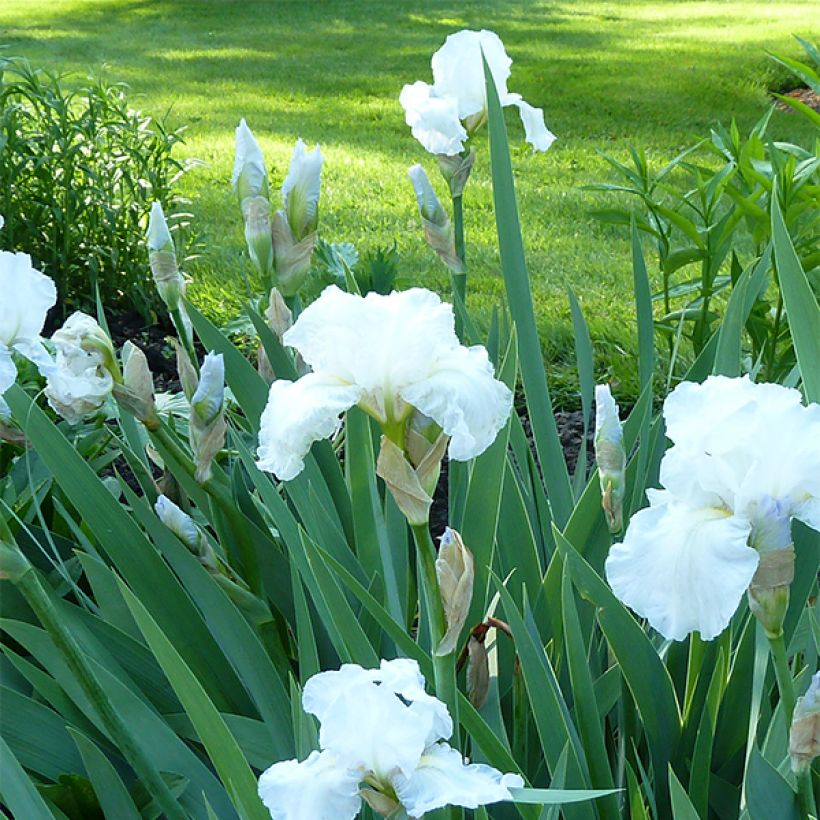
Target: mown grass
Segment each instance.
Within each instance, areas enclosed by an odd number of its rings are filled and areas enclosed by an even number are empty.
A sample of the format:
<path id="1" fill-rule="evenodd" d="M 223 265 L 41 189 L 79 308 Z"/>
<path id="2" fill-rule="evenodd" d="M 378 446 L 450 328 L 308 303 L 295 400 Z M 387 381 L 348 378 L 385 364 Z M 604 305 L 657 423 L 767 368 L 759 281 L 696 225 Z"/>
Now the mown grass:
<path id="1" fill-rule="evenodd" d="M 699 2 L 487 0 L 399 3 L 376 0 L 33 0 L 3 0 L 0 6 L 0 46 L 47 68 L 84 74 L 94 70 L 130 84 L 139 107 L 159 115 L 170 108 L 173 121 L 190 124 L 184 152 L 203 161 L 184 181 L 202 246 L 200 257 L 188 264 L 193 299 L 217 320 L 228 320 L 241 309 L 244 293 L 242 270 L 248 271 L 240 216 L 229 184 L 235 124 L 245 115 L 265 150 L 274 184 L 282 181 L 295 137 L 320 142 L 326 157 L 320 231 L 328 241 L 352 241 L 362 253 L 397 242 L 401 258 L 401 285 L 417 283 L 447 291 L 447 274 L 424 245 L 406 168 L 421 160 L 434 177 L 434 164 L 411 137 L 397 99 L 403 83 L 430 78 L 429 58 L 449 32 L 463 27 L 496 29 L 514 60 L 511 88 L 545 110 L 547 123 L 560 139 L 545 156 L 531 153 L 518 123 L 509 119 L 525 240 L 542 334 L 560 404 L 572 404 L 575 387 L 567 287 L 578 294 L 595 342 L 599 376 L 613 379 L 617 391 L 628 396 L 634 388 L 634 329 L 628 244 L 622 232 L 597 224 L 587 213 L 603 201 L 580 186 L 610 177 L 599 150 L 624 158 L 629 142 L 644 148 L 659 165 L 705 134 L 713 123 L 734 118 L 747 129 L 768 106 L 767 87 L 775 74 L 765 49 L 798 54 L 789 35 L 818 36 L 815 0 Z M 503 292 L 494 229 L 486 146 L 478 145 L 478 160 L 465 197 L 470 278 L 469 306 L 484 322 Z M 806 143 L 810 137 L 794 116 L 777 113 L 771 131 L 772 137 Z"/>

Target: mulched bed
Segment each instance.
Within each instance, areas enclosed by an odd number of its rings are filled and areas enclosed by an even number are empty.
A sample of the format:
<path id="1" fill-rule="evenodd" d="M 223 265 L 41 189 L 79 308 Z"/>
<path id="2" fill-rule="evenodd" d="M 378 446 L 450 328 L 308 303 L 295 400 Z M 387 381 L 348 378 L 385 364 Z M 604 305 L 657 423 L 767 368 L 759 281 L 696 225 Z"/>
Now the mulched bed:
<path id="1" fill-rule="evenodd" d="M 820 113 L 820 95 L 808 88 L 797 88 L 782 95 L 799 101 L 803 103 L 819 113 Z M 779 110 L 793 113 L 797 113 L 794 109 L 781 100 L 777 100 L 775 107 Z"/>

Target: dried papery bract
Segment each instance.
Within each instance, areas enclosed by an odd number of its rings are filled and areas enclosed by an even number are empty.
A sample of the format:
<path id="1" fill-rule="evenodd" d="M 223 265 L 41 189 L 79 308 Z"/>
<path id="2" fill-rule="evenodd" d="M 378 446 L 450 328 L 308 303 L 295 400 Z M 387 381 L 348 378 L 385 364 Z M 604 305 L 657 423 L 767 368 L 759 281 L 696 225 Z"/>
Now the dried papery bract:
<path id="1" fill-rule="evenodd" d="M 797 701 L 790 729 L 789 744 L 789 752 L 792 770 L 798 774 L 806 773 L 809 769 L 813 760 L 820 754 L 820 672 L 816 672 L 805 694 Z"/>

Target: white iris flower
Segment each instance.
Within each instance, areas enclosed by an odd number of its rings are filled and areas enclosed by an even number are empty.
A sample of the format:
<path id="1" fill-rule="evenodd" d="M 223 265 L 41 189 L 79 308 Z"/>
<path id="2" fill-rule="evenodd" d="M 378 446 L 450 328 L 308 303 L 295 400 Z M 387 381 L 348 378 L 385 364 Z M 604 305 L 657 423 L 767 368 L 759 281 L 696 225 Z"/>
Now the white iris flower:
<path id="1" fill-rule="evenodd" d="M 48 370 L 45 394 L 51 407 L 71 424 L 77 424 L 84 418 L 98 412 L 112 391 L 113 379 L 110 371 L 114 355 L 112 342 L 95 320 L 87 314 L 77 311 L 68 318 L 62 327 L 53 334 L 51 340 L 56 350 L 56 360 Z"/>
<path id="2" fill-rule="evenodd" d="M 331 436 L 340 426 L 340 414 L 356 404 L 381 424 L 386 436 L 402 446 L 404 432 L 416 411 L 433 420 L 450 439 L 449 458 L 468 461 L 490 446 L 513 408 L 511 391 L 495 377 L 485 348 L 461 346 L 455 333 L 452 307 L 430 291 L 417 288 L 384 296 L 372 292 L 362 298 L 330 285 L 283 335 L 283 343 L 296 349 L 313 371 L 296 381 L 278 380 L 271 385 L 268 402 L 261 420 L 257 466 L 285 481 L 294 478 L 304 467 L 304 458 L 313 442 Z"/>
<path id="3" fill-rule="evenodd" d="M 523 779 L 517 774 L 504 774 L 484 764 L 466 764 L 459 752 L 444 742 L 453 733 L 452 721 L 445 705 L 425 692 L 424 679 L 415 660 L 382 661 L 379 669 L 366 669 L 354 664 L 343 665 L 339 670 L 321 673 L 308 680 L 303 693 L 303 709 L 317 717 L 321 725 L 319 739 L 321 752 L 314 751 L 305 761 L 290 760 L 273 764 L 259 779 L 259 795 L 275 820 L 351 820 L 358 815 L 362 801 L 359 790 L 361 784 L 387 802 L 399 803 L 410 817 L 421 817 L 424 813 L 450 804 L 474 809 L 480 805 L 512 799 L 509 789 L 523 787 Z"/>
<path id="4" fill-rule="evenodd" d="M 56 286 L 51 278 L 34 269 L 28 254 L 0 251 L 0 316 L 0 418 L 8 415 L 8 408 L 2 397 L 5 392 L 15 382 L 17 371 L 11 355 L 13 350 L 33 361 L 42 368 L 48 368 L 50 358 L 41 341 L 40 336 L 48 311 L 57 302 Z"/>
<path id="5" fill-rule="evenodd" d="M 667 434 L 674 444 L 664 455 L 659 476 L 664 490 L 648 490 L 650 506 L 633 515 L 622 543 L 613 545 L 606 563 L 606 576 L 616 595 L 666 637 L 680 641 L 695 630 L 708 641 L 724 630 L 762 563 L 788 565 L 788 551 L 792 551 L 791 520 L 795 518 L 820 531 L 820 405 L 802 406 L 800 392 L 773 384 L 753 384 L 750 379 L 715 376 L 700 384 L 683 382 L 669 395 L 664 406 Z M 788 576 L 770 586 L 788 584 Z"/>
<path id="6" fill-rule="evenodd" d="M 405 110 L 407 124 L 411 127 L 413 136 L 430 152 L 435 154 L 454 155 L 463 151 L 465 142 L 487 119 L 487 104 L 482 52 L 490 68 L 502 106 L 512 105 L 518 108 L 525 131 L 526 140 L 537 150 L 545 152 L 556 138 L 545 126 L 543 111 L 530 105 L 519 95 L 508 91 L 507 86 L 512 60 L 508 57 L 501 39 L 492 31 L 462 30 L 447 37 L 445 44 L 432 56 L 433 86 L 421 81 L 403 86 L 399 101 Z"/>

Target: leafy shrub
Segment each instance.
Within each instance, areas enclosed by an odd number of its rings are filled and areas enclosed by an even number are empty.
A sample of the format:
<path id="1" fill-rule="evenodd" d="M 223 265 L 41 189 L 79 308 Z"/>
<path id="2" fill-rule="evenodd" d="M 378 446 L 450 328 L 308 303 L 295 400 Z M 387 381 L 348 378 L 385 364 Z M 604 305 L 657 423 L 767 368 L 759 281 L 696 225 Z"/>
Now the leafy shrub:
<path id="1" fill-rule="evenodd" d="M 186 163 L 171 156 L 175 146 L 182 141 L 182 129 L 170 130 L 164 120 L 156 120 L 130 107 L 125 85 L 93 80 L 77 90 L 67 89 L 61 76 L 35 69 L 21 59 L 4 59 L 0 61 L 0 208 L 6 223 L 0 234 L 0 248 L 22 250 L 30 254 L 39 268 L 54 278 L 58 285 L 64 314 L 94 304 L 96 286 L 104 304 L 113 309 L 135 309 L 148 318 L 157 303 L 142 239 L 151 202 L 157 200 L 173 212 L 182 201 L 173 192 L 175 182 L 186 169 Z"/>
<path id="2" fill-rule="evenodd" d="M 638 202 L 634 208 L 621 206 L 593 212 L 602 221 L 628 226 L 633 219 L 639 231 L 653 239 L 662 287 L 652 297 L 664 310 L 655 327 L 667 336 L 670 349 L 678 351 L 676 340 L 689 339 L 694 356 L 700 353 L 716 328 L 721 307 L 743 272 L 755 270 L 754 305 L 747 321 L 747 370 L 762 370 L 765 379 L 781 379 L 794 368 L 795 359 L 771 249 L 772 203 L 777 192 L 784 218 L 804 270 L 816 294 L 820 289 L 820 211 L 817 207 L 817 187 L 820 182 L 820 141 L 810 151 L 796 144 L 775 141 L 767 134 L 773 108 L 743 137 L 734 121 L 728 129 L 718 124 L 708 137 L 687 149 L 654 173 L 643 151 L 630 147 L 631 165 L 605 157 L 620 177 L 619 182 L 594 185 L 592 189 L 630 195 Z M 799 101 L 792 101 L 797 109 L 820 127 L 820 117 Z M 789 61 L 803 70 L 800 76 L 807 78 L 810 67 Z"/>

